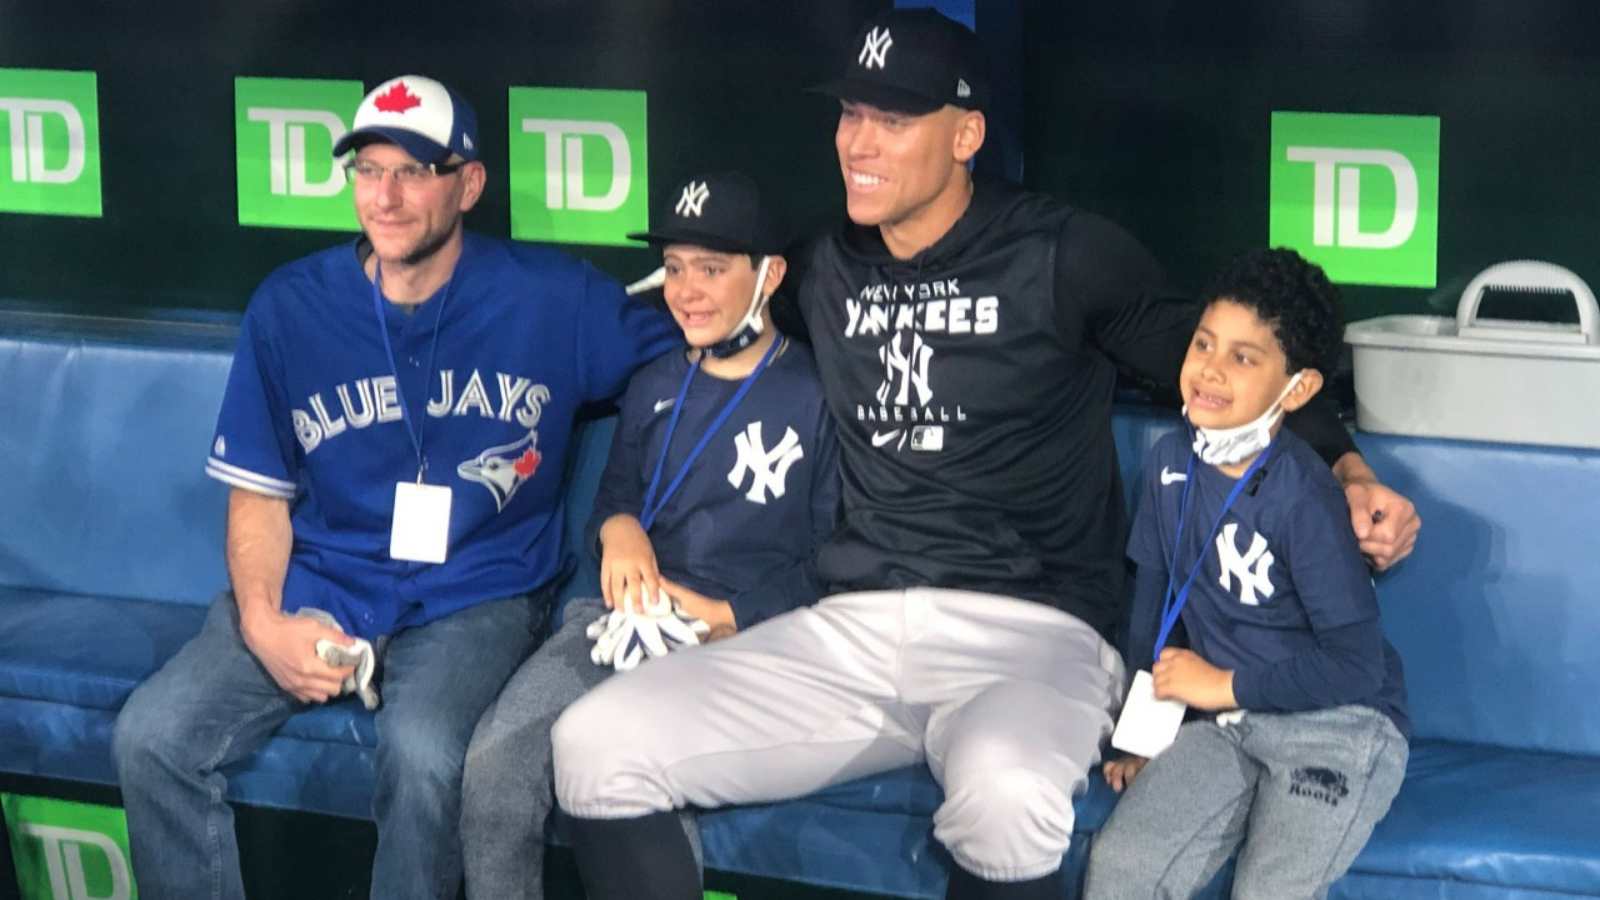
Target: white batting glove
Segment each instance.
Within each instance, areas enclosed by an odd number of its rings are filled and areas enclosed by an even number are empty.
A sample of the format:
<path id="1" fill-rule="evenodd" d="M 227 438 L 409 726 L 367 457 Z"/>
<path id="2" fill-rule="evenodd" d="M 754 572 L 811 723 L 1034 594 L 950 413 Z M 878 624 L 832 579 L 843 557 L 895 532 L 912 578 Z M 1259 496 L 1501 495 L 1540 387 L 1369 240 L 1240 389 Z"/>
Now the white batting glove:
<path id="1" fill-rule="evenodd" d="M 659 657 L 681 647 L 699 645 L 709 633 L 709 625 L 684 613 L 665 593 L 661 591 L 652 603 L 641 604 L 640 611 L 635 611 L 631 596 L 625 598 L 622 605 L 591 623 L 585 633 L 596 642 L 590 657 L 596 665 L 611 665 L 619 672 L 631 670 L 647 658 Z"/>

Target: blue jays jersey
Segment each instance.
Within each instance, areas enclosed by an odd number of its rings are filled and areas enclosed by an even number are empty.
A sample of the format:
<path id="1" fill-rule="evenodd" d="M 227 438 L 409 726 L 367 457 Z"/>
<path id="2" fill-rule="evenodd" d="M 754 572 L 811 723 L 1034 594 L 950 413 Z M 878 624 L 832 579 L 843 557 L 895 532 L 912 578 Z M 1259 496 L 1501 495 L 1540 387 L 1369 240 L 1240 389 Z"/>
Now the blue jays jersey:
<path id="1" fill-rule="evenodd" d="M 729 418 L 720 427 L 653 522 L 648 534 L 663 575 L 707 596 L 730 601 L 741 630 L 783 611 L 817 600 L 827 592 L 816 574 L 814 552 L 834 531 L 839 499 L 839 473 L 836 428 L 823 400 L 814 360 L 804 346 L 786 341 Z M 640 517 L 643 500 L 665 443 L 672 411 L 689 364 L 683 352 L 671 352 L 638 371 L 628 388 L 589 529 L 592 547 L 604 521 L 619 512 Z M 662 470 L 660 491 L 673 479 L 691 450 L 741 384 L 697 372 L 690 384 Z"/>
<path id="2" fill-rule="evenodd" d="M 1294 711 L 1350 702 L 1371 706 L 1390 716 L 1403 733 L 1409 731 L 1400 659 L 1381 633 L 1375 590 L 1351 528 L 1347 503 L 1328 466 L 1302 439 L 1285 429 L 1279 432 L 1268 460 L 1212 531 L 1235 480 L 1198 460 L 1187 477 L 1192 441 L 1186 430 L 1168 434 L 1146 458 L 1146 485 L 1129 544 L 1129 555 L 1141 568 L 1131 624 L 1132 666 L 1149 667 L 1168 572 L 1180 586 L 1198 558 L 1201 562 L 1180 619 L 1190 648 L 1216 667 L 1233 670 L 1236 696 L 1242 707 Z M 1180 501 L 1187 488 L 1189 498 L 1181 544 L 1173 559 Z"/>
<path id="3" fill-rule="evenodd" d="M 383 314 L 398 371 L 391 367 L 356 244 L 341 245 L 282 267 L 264 280 L 246 312 L 209 459 L 207 473 L 235 487 L 290 500 L 293 547 L 283 589 L 284 611 L 312 605 L 331 612 L 348 632 L 367 638 L 427 622 L 485 600 L 527 592 L 549 581 L 560 569 L 562 476 L 572 423 L 579 405 L 618 394 L 635 368 L 681 340 L 668 317 L 626 298 L 617 283 L 563 253 L 467 234 L 451 282 L 410 313 L 384 302 Z M 402 415 L 420 435 L 425 482 L 452 489 L 447 561 L 437 565 L 390 559 L 389 544 L 396 484 L 418 478 L 418 458 Z"/>

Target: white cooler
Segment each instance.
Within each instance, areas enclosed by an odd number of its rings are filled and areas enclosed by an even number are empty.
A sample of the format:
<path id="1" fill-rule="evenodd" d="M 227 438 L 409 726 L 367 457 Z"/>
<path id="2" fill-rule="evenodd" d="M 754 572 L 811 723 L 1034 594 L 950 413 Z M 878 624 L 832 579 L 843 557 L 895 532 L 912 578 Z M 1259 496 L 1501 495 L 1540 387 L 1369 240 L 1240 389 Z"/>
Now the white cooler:
<path id="1" fill-rule="evenodd" d="M 1351 323 L 1344 336 L 1353 347 L 1358 427 L 1373 432 L 1594 448 L 1600 448 L 1600 312 L 1590 288 L 1570 270 L 1547 263 L 1517 260 L 1495 265 L 1476 276 L 1463 292 L 1454 318 L 1400 314 Z M 1578 305 L 1578 325 L 1477 318 L 1478 308 L 1487 290 L 1570 294 Z"/>

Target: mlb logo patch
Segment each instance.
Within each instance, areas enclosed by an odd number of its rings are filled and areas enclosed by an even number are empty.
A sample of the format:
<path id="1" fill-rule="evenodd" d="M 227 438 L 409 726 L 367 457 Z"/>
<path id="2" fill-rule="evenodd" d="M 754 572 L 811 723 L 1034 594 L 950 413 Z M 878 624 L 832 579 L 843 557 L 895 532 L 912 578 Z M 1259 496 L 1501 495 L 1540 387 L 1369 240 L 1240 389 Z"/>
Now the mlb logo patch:
<path id="1" fill-rule="evenodd" d="M 912 429 L 910 437 L 910 446 L 913 451 L 920 451 L 935 452 L 944 450 L 944 426 L 917 426 Z"/>

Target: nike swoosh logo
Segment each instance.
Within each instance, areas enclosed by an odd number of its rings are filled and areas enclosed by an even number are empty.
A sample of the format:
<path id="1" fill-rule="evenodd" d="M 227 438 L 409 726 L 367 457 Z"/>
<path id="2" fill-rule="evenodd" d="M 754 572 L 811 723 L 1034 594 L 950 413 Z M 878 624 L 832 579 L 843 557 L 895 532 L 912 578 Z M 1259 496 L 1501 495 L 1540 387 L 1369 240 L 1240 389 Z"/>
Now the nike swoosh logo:
<path id="1" fill-rule="evenodd" d="M 1187 475 L 1184 473 L 1174 472 L 1170 471 L 1168 467 L 1164 466 L 1161 473 L 1161 482 L 1163 486 L 1169 485 L 1176 482 L 1183 482 L 1187 480 Z"/>
<path id="2" fill-rule="evenodd" d="M 881 433 L 875 431 L 871 438 L 874 447 L 881 447 L 891 442 L 901 435 L 901 430 L 890 430 L 892 431 Z"/>
<path id="3" fill-rule="evenodd" d="M 653 408 L 653 413 L 657 414 L 670 407 L 675 403 L 675 398 L 667 398 L 656 401 Z"/>

